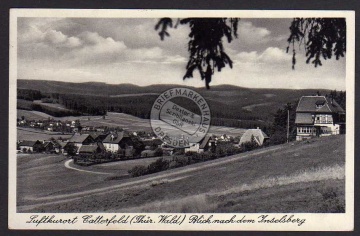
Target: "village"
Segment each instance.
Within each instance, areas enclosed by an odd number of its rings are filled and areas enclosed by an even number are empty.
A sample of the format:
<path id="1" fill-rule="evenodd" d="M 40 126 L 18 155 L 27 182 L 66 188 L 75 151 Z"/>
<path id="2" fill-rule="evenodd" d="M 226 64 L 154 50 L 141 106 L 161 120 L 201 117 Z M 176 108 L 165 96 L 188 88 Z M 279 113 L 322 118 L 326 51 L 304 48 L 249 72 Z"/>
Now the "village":
<path id="1" fill-rule="evenodd" d="M 219 135 L 208 133 L 199 143 L 190 143 L 190 146 L 185 148 L 173 148 L 161 140 L 151 131 L 132 131 L 121 127 L 91 126 L 82 125 L 79 119 L 70 121 L 58 120 L 51 118 L 40 120 L 28 120 L 23 115 L 17 122 L 18 129 L 24 129 L 36 132 L 36 130 L 58 135 L 47 139 L 29 140 L 24 140 L 18 139 L 17 146 L 18 153 L 38 153 L 61 154 L 74 159 L 74 163 L 85 166 L 107 162 L 140 158 L 158 157 L 167 156 L 195 156 L 194 159 L 200 159 L 204 160 L 233 155 L 239 153 L 248 151 L 265 146 L 269 146 L 269 136 L 259 128 L 247 129 L 242 135 L 236 136 L 225 134 Z M 300 141 L 308 138 L 342 134 L 345 132 L 345 111 L 334 100 L 324 96 L 302 96 L 296 110 L 295 126 L 296 124 L 296 140 Z"/>
<path id="2" fill-rule="evenodd" d="M 79 156 L 106 152 L 115 153 L 124 158 L 149 157 L 168 155 L 173 155 L 175 152 L 180 153 L 192 152 L 201 153 L 210 150 L 215 151 L 217 144 L 231 144 L 235 147 L 240 147 L 243 143 L 254 141 L 256 145 L 261 146 L 265 144 L 269 137 L 259 129 L 249 129 L 240 137 L 236 137 L 225 134 L 220 136 L 212 135 L 208 135 L 203 138 L 200 143 L 192 143 L 189 147 L 175 150 L 167 145 L 155 136 L 154 132 L 138 131 L 125 131 L 119 127 L 114 128 L 85 126 L 83 128 L 79 120 L 73 121 L 63 121 L 50 119 L 40 120 L 23 120 L 18 121 L 18 128 L 49 131 L 60 136 L 56 139 L 51 137 L 49 140 L 18 140 L 17 148 L 18 152 L 27 153 L 46 152 L 44 153 L 54 153 L 66 155 L 77 155 Z"/>

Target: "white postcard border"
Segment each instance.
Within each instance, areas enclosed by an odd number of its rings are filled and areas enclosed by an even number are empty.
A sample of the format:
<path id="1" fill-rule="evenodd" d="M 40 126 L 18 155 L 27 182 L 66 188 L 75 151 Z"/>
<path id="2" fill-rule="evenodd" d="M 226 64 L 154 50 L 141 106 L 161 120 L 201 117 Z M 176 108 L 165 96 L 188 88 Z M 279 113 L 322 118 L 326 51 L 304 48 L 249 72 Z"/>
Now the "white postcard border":
<path id="1" fill-rule="evenodd" d="M 239 230 L 274 231 L 348 231 L 353 230 L 354 224 L 354 137 L 355 67 L 355 11 L 303 11 L 293 10 L 289 11 L 245 10 L 133 10 L 67 9 L 10 9 L 10 56 L 9 61 L 10 67 L 9 90 L 9 188 L 9 200 L 8 225 L 10 229 L 50 229 L 113 230 L 217 230 L 230 230 L 235 231 Z M 347 103 L 346 132 L 346 183 L 345 187 L 346 213 L 315 214 L 309 213 L 288 213 L 280 214 L 264 213 L 272 217 L 279 218 L 284 215 L 292 215 L 296 218 L 306 219 L 305 223 L 300 226 L 293 224 L 263 224 L 259 223 L 251 224 L 191 224 L 185 221 L 180 225 L 167 225 L 156 223 L 150 225 L 144 224 L 116 224 L 107 226 L 81 223 L 81 217 L 88 214 L 78 213 L 38 213 L 40 217 L 46 215 L 65 219 L 78 217 L 79 221 L 75 224 L 41 224 L 37 226 L 26 223 L 34 213 L 16 213 L 16 206 L 16 147 L 16 97 L 17 75 L 17 17 L 61 17 L 124 18 L 147 18 L 170 17 L 185 17 L 194 16 L 199 17 L 221 17 L 260 18 L 282 18 L 305 17 L 346 17 L 347 27 L 346 80 Z M 230 219 L 233 215 L 244 216 L 250 219 L 256 219 L 262 213 L 203 214 L 207 216 L 212 215 L 218 219 Z M 94 215 L 99 215 L 110 218 L 114 216 L 128 215 L 132 217 L 140 214 L 112 213 L 90 213 Z M 154 219 L 158 219 L 159 214 L 145 214 Z M 195 214 L 186 214 L 187 217 Z"/>

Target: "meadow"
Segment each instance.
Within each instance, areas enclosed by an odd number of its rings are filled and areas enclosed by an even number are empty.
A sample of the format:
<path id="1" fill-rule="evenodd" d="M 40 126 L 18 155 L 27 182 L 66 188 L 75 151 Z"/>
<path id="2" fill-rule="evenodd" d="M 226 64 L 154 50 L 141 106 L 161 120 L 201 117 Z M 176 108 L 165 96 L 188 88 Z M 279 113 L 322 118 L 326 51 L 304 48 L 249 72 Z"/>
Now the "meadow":
<path id="1" fill-rule="evenodd" d="M 92 171 L 109 171 L 109 175 L 83 172 L 63 168 L 64 160 L 53 158 L 50 164 L 44 165 L 34 162 L 31 166 L 17 165 L 23 170 L 18 172 L 19 190 L 20 194 L 18 208 L 19 212 L 231 212 L 235 213 L 246 212 L 306 212 L 310 213 L 325 212 L 345 212 L 345 196 L 344 192 L 345 180 L 345 135 L 339 135 L 291 143 L 259 149 L 236 155 L 140 177 L 120 179 L 112 178 L 115 174 L 116 166 L 106 165 L 102 167 L 92 166 Z M 36 191 L 42 183 L 45 187 Z M 41 157 L 44 162 L 47 157 Z M 121 162 L 115 164 L 121 165 Z"/>

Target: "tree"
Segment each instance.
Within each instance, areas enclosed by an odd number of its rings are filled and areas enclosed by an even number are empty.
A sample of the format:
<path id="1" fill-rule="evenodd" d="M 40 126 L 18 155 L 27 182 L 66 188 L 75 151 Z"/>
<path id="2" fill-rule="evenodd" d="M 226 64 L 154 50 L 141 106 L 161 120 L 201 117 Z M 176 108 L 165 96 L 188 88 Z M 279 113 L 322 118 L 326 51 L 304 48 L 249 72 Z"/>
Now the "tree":
<path id="1" fill-rule="evenodd" d="M 289 112 L 289 141 L 294 140 L 295 136 L 296 127 L 295 125 L 296 109 L 296 105 L 292 105 L 291 103 L 287 103 L 282 109 L 278 109 L 276 113 L 274 115 L 274 120 L 272 125 L 270 128 L 270 141 L 269 139 L 270 144 L 274 145 L 284 143 L 287 141 L 287 128 L 288 110 Z"/>
<path id="2" fill-rule="evenodd" d="M 76 154 L 77 148 L 73 143 L 68 143 L 64 148 L 64 150 L 69 154 L 67 155 L 74 156 Z"/>
<path id="3" fill-rule="evenodd" d="M 288 45 L 287 52 L 289 51 L 290 46 L 292 46 L 293 52 L 292 67 L 295 68 L 296 60 L 296 56 L 295 43 L 303 44 L 307 58 L 306 63 L 311 62 L 316 67 L 322 65 L 321 59 L 328 60 L 326 59 L 331 59 L 333 54 L 335 55 L 337 60 L 341 57 L 344 57 L 346 50 L 346 22 L 345 18 L 294 18 L 290 27 L 290 35 L 288 39 L 289 47 Z"/>
<path id="4" fill-rule="evenodd" d="M 330 92 L 331 93 L 326 95 L 331 99 L 334 99 L 340 106 L 341 107 L 346 110 L 346 92 L 344 91 L 340 91 L 339 93 L 335 90 L 334 90 Z"/>
<path id="5" fill-rule="evenodd" d="M 163 149 L 161 148 L 156 148 L 154 151 L 154 156 L 159 157 L 159 156 L 163 156 Z"/>
<path id="6" fill-rule="evenodd" d="M 250 141 L 242 143 L 241 145 L 241 149 L 244 151 L 250 151 L 255 149 L 259 147 L 259 145 L 256 141 L 254 136 L 252 134 Z"/>
<path id="7" fill-rule="evenodd" d="M 237 37 L 238 18 L 185 18 L 177 21 L 181 24 L 184 25 L 188 24 L 191 30 L 189 35 L 190 39 L 188 43 L 188 50 L 190 54 L 186 68 L 186 72 L 183 79 L 192 78 L 195 70 L 199 71 L 201 79 L 205 81 L 206 89 L 210 88 L 209 84 L 216 69 L 219 72 L 228 64 L 231 69 L 233 63 L 229 56 L 225 52 L 222 41 L 225 37 L 229 43 L 233 40 L 233 37 Z M 170 36 L 166 29 L 173 26 L 172 19 L 170 18 L 161 18 L 155 27 L 156 30 L 160 29 L 159 35 L 162 41 L 166 36 Z M 175 27 L 179 24 L 177 23 Z"/>
<path id="8" fill-rule="evenodd" d="M 161 18 L 155 26 L 155 30 L 159 30 L 159 35 L 162 40 L 170 36 L 167 30 L 169 28 L 177 28 L 178 24 L 185 25 L 189 25 L 190 29 L 189 40 L 188 44 L 189 58 L 183 79 L 192 78 L 195 70 L 199 71 L 201 79 L 205 81 L 206 89 L 210 88 L 209 84 L 216 69 L 219 73 L 227 64 L 231 69 L 233 62 L 225 52 L 223 45 L 223 38 L 227 39 L 229 43 L 238 36 L 237 33 L 239 18 L 190 18 L 178 19 L 174 26 L 172 18 Z M 292 60 L 292 68 L 295 69 L 296 57 L 295 43 L 303 44 L 307 58 L 306 63 L 312 62 L 315 67 L 322 64 L 321 59 L 330 59 L 334 53 L 337 59 L 344 56 L 346 49 L 346 23 L 345 18 L 294 18 L 290 26 L 290 35 L 288 41 L 287 53 L 292 46 L 293 57 Z"/>

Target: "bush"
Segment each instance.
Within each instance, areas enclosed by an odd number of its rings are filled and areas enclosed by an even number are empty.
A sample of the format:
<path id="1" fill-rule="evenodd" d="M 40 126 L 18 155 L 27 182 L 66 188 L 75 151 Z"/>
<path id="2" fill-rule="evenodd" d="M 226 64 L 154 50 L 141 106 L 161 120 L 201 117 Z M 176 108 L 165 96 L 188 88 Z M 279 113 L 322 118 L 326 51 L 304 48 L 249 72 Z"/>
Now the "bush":
<path id="1" fill-rule="evenodd" d="M 235 145 L 231 143 L 219 143 L 216 148 L 215 155 L 216 153 L 216 157 L 230 156 L 231 155 L 237 154 L 241 152 L 241 149 L 237 147 L 233 146 Z"/>
<path id="2" fill-rule="evenodd" d="M 197 152 L 191 151 L 189 151 L 185 153 L 185 156 L 193 156 L 197 155 Z"/>
<path id="3" fill-rule="evenodd" d="M 150 164 L 149 164 L 148 168 L 148 172 L 149 174 L 158 172 L 163 171 L 169 169 L 169 161 L 162 159 L 164 158 L 160 158 L 158 159 L 154 162 Z"/>
<path id="4" fill-rule="evenodd" d="M 141 165 L 136 165 L 138 166 L 135 166 L 127 172 L 132 176 L 130 177 L 136 177 L 148 174 L 148 170 L 145 166 Z"/>
<path id="5" fill-rule="evenodd" d="M 252 136 L 251 139 L 251 141 L 247 142 L 241 144 L 241 149 L 244 151 L 250 151 L 255 149 L 259 147 L 258 143 L 255 140 L 254 136 Z"/>
<path id="6" fill-rule="evenodd" d="M 163 149 L 161 148 L 156 148 L 154 151 L 154 155 L 157 157 L 163 156 Z"/>
<path id="7" fill-rule="evenodd" d="M 176 162 L 175 167 L 180 167 L 185 166 L 190 164 L 190 158 L 186 157 L 175 157 L 174 160 L 175 164 Z"/>
<path id="8" fill-rule="evenodd" d="M 173 156 L 174 155 L 184 155 L 185 153 L 184 148 L 174 148 Z"/>

